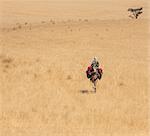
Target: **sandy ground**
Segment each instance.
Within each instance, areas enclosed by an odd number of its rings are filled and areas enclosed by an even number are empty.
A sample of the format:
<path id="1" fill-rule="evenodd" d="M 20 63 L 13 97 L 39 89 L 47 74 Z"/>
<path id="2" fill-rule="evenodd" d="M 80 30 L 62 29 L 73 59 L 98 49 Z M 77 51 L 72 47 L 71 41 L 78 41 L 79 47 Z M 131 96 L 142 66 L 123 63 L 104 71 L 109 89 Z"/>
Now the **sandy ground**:
<path id="1" fill-rule="evenodd" d="M 147 1 L 126 1 L 120 2 L 116 0 L 112 2 L 111 0 L 90 2 L 85 0 L 83 1 L 25 1 L 15 1 L 1 1 L 0 44 L 0 73 L 1 77 L 0 92 L 0 132 L 1 136 L 149 136 L 148 113 L 148 63 L 150 60 L 150 56 L 148 53 L 148 40 L 149 36 L 148 29 L 149 24 Z M 92 86 L 89 80 L 87 80 L 85 72 L 93 56 L 97 56 L 104 70 L 103 78 L 98 82 L 97 93 L 91 93 Z M 144 12 L 137 21 L 128 17 L 127 7 L 144 6 Z M 90 93 L 81 93 L 82 90 L 88 90 Z"/>

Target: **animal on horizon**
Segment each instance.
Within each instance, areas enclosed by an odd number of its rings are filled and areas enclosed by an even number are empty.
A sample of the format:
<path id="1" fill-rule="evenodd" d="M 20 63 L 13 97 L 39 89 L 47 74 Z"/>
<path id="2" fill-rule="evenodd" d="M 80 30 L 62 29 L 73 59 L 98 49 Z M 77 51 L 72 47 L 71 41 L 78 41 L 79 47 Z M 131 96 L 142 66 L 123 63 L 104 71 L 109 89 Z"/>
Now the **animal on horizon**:
<path id="1" fill-rule="evenodd" d="M 129 8 L 128 11 L 129 11 L 133 14 L 129 16 L 129 17 L 137 19 L 139 15 L 143 13 L 142 9 L 143 10 L 142 6 L 141 8 Z"/>

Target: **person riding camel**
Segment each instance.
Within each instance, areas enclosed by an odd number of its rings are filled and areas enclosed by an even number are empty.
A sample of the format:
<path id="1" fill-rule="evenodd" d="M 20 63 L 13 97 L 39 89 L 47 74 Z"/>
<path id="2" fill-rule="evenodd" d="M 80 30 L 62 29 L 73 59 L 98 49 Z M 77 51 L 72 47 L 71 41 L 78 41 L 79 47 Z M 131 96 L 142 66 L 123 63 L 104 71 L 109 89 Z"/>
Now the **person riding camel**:
<path id="1" fill-rule="evenodd" d="M 91 80 L 93 75 L 96 74 L 98 74 L 98 76 L 97 76 L 99 80 L 101 79 L 103 71 L 102 68 L 101 68 L 99 63 L 96 57 L 94 57 L 90 65 L 90 67 L 89 65 L 86 71 L 87 77 L 87 78 Z"/>

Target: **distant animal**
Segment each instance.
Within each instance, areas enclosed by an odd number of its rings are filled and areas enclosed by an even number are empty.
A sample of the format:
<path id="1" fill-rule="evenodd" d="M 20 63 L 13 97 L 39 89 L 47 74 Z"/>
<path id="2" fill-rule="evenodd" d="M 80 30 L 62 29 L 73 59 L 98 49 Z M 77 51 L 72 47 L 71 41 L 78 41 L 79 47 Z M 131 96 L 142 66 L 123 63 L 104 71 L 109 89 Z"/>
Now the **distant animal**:
<path id="1" fill-rule="evenodd" d="M 135 18 L 137 19 L 140 14 L 144 12 L 141 11 L 144 9 L 142 7 L 140 8 L 129 8 L 128 11 L 129 11 L 133 14 L 128 17 Z M 132 17 L 132 15 L 133 15 L 133 16 Z"/>

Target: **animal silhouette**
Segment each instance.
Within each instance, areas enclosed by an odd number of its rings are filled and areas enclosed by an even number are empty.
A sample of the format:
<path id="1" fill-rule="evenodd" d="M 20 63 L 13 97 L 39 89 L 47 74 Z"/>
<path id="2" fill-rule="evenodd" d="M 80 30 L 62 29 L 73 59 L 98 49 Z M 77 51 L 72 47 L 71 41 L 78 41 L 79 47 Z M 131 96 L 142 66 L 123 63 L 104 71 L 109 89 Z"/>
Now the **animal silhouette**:
<path id="1" fill-rule="evenodd" d="M 142 7 L 140 8 L 129 8 L 128 11 L 129 11 L 133 14 L 129 16 L 129 17 L 137 19 L 140 14 L 144 12 L 141 11 L 144 9 Z M 133 16 L 132 17 L 132 15 L 133 15 Z"/>

